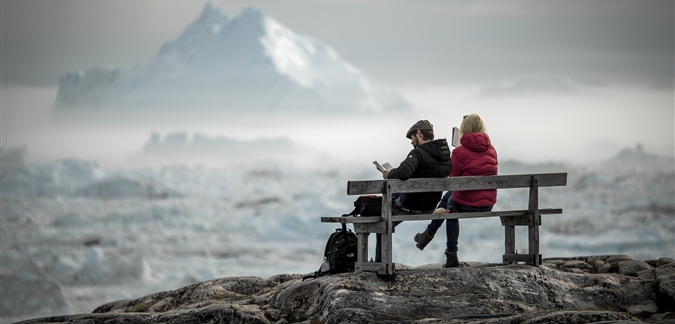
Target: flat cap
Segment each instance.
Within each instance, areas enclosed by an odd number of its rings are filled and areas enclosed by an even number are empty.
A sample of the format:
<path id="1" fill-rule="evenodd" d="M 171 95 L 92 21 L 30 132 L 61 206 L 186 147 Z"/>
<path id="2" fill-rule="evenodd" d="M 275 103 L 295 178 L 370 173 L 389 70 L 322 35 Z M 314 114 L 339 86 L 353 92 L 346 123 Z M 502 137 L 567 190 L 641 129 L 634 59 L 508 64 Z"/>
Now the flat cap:
<path id="1" fill-rule="evenodd" d="M 406 134 L 406 138 L 410 139 L 412 138 L 412 134 L 416 132 L 418 130 L 433 130 L 433 125 L 427 120 L 420 120 L 414 124 L 408 131 Z"/>

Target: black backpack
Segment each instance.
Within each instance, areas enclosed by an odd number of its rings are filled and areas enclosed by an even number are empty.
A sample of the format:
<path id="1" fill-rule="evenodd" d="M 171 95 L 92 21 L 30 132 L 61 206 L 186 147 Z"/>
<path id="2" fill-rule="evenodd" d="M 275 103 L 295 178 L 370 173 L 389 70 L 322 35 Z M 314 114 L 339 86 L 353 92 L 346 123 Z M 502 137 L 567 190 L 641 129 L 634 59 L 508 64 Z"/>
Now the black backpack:
<path id="1" fill-rule="evenodd" d="M 324 255 L 324 260 L 319 270 L 312 275 L 307 276 L 302 279 L 312 278 L 328 274 L 334 274 L 354 271 L 354 265 L 357 259 L 357 235 L 351 231 L 346 229 L 346 224 L 342 224 L 342 228 L 338 228 L 330 236 L 326 245 Z"/>
<path id="2" fill-rule="evenodd" d="M 329 238 L 325 248 L 324 256 L 324 260 L 319 270 L 312 274 L 303 277 L 303 281 L 308 278 L 313 278 L 327 274 L 331 274 L 347 272 L 353 272 L 355 263 L 357 259 L 357 238 L 356 234 L 346 228 L 346 224 L 342 224 L 342 228 L 336 229 Z M 358 197 L 354 204 L 354 210 L 348 214 L 344 214 L 343 217 L 352 216 L 377 216 L 381 215 L 382 196 L 372 195 L 363 195 Z"/>
<path id="3" fill-rule="evenodd" d="M 354 210 L 348 214 L 342 216 L 381 216 L 382 196 L 370 195 L 363 195 L 358 197 L 354 204 Z"/>

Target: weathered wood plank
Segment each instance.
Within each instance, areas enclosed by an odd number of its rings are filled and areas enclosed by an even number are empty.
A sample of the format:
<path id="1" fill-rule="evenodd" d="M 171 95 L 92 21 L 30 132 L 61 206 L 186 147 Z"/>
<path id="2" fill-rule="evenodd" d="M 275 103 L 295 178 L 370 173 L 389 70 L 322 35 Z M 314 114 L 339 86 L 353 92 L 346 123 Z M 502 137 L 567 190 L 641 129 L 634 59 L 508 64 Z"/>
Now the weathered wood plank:
<path id="1" fill-rule="evenodd" d="M 384 187 L 384 183 L 387 182 L 391 184 L 392 193 L 403 192 L 411 193 L 416 192 L 459 190 L 476 190 L 497 189 L 520 188 L 529 188 L 531 185 L 531 179 L 532 175 L 526 174 L 522 175 L 507 175 L 464 177 L 434 178 L 419 178 L 404 180 L 370 180 L 348 181 L 348 195 L 375 194 L 382 194 Z M 538 187 L 561 186 L 565 186 L 567 179 L 567 173 L 550 173 L 548 174 L 538 174 Z"/>
<path id="2" fill-rule="evenodd" d="M 378 262 L 356 262 L 355 265 L 355 272 L 358 273 L 364 271 L 378 271 L 376 272 L 384 271 L 386 267 L 384 263 Z"/>
<path id="3" fill-rule="evenodd" d="M 393 227 L 392 220 L 392 212 L 391 183 L 387 182 L 384 186 L 383 196 L 382 203 L 382 214 L 383 220 L 385 224 L 386 233 L 381 234 L 381 243 L 380 250 L 381 262 L 385 264 L 392 264 Z M 385 267 L 385 274 L 386 272 L 389 267 Z"/>
<path id="4" fill-rule="evenodd" d="M 396 215 L 392 216 L 392 221 L 414 221 L 440 219 L 453 219 L 476 218 L 494 217 L 501 216 L 508 217 L 527 216 L 530 211 L 524 210 L 520 210 L 518 211 L 508 211 L 486 212 L 462 213 L 434 214 L 401 215 Z M 546 209 L 540 210 L 540 214 L 561 214 L 563 209 Z"/>
<path id="5" fill-rule="evenodd" d="M 506 217 L 511 218 L 524 217 L 528 216 L 529 210 L 514 210 L 512 211 L 501 211 L 485 212 L 463 213 L 435 214 L 401 215 L 396 215 L 392 216 L 392 221 L 417 221 L 439 219 L 452 219 L 471 218 L 494 217 Z M 321 217 L 321 222 L 330 223 L 347 223 L 362 224 L 377 223 L 383 219 L 378 216 L 356 217 L 341 217 Z M 562 214 L 563 209 L 556 208 L 539 209 L 539 215 L 552 214 Z M 518 223 L 505 223 L 502 219 L 502 225 L 522 225 L 524 226 L 529 224 L 529 220 L 522 224 Z"/>
<path id="6" fill-rule="evenodd" d="M 516 262 L 524 262 L 531 265 L 541 265 L 541 260 L 542 258 L 540 254 L 504 254 L 503 257 L 503 262 L 505 263 Z"/>
<path id="7" fill-rule="evenodd" d="M 382 270 L 378 271 L 378 274 L 383 275 L 393 275 L 395 270 L 395 263 L 391 262 L 387 263 L 384 263 L 385 268 Z"/>
<path id="8" fill-rule="evenodd" d="M 503 226 L 529 226 L 530 224 L 530 219 L 528 215 L 524 215 L 522 216 L 504 217 L 500 217 L 502 225 Z"/>
<path id="9" fill-rule="evenodd" d="M 380 233 L 378 234 L 386 233 L 386 224 L 382 221 L 381 221 L 380 217 L 376 217 L 378 218 L 378 222 L 376 223 L 361 223 L 355 224 L 353 225 L 356 233 L 358 234 L 361 233 Z"/>
<path id="10" fill-rule="evenodd" d="M 369 234 L 367 233 L 358 233 L 357 238 L 357 261 L 360 262 L 368 262 L 368 240 Z"/>
<path id="11" fill-rule="evenodd" d="M 381 262 L 355 262 L 355 272 L 357 273 L 365 271 L 370 271 L 377 272 L 380 274 L 385 274 L 390 275 L 394 273 L 395 263 L 391 263 L 391 265 Z"/>
<path id="12" fill-rule="evenodd" d="M 530 223 L 528 229 L 528 253 L 532 255 L 539 255 L 540 247 L 539 226 L 541 221 L 538 208 L 538 192 L 539 182 L 538 175 L 533 175 L 531 179 L 531 184 L 529 197 L 529 201 L 528 212 L 530 219 Z M 532 265 L 539 265 L 535 261 Z"/>
<path id="13" fill-rule="evenodd" d="M 515 237 L 515 226 L 511 225 L 507 226 L 505 226 L 505 254 L 515 254 L 515 246 L 516 242 Z"/>
<path id="14" fill-rule="evenodd" d="M 358 217 L 354 216 L 344 217 L 337 216 L 339 217 L 321 217 L 321 222 L 347 223 L 356 223 L 354 224 L 363 223 L 374 223 L 379 222 L 382 220 L 381 216 L 374 216 Z"/>
<path id="15" fill-rule="evenodd" d="M 381 194 L 384 190 L 384 186 L 385 180 L 359 180 L 355 181 L 348 181 L 347 192 L 348 196 L 349 195 L 367 194 L 365 193 L 373 194 Z"/>

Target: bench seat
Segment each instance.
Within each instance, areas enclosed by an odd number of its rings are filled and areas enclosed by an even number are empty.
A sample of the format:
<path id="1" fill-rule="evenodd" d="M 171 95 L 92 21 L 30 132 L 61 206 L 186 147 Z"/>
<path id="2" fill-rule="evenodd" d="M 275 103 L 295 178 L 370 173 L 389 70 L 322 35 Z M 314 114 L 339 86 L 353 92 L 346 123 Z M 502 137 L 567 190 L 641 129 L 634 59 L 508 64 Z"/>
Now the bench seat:
<path id="1" fill-rule="evenodd" d="M 528 216 L 529 210 L 512 210 L 510 211 L 502 211 L 480 212 L 462 213 L 428 214 L 391 215 L 391 221 L 416 221 L 440 219 L 455 219 L 472 218 L 495 217 L 513 217 L 517 216 L 524 217 Z M 348 223 L 375 223 L 383 221 L 381 216 L 367 216 L 363 217 L 359 216 L 339 216 L 337 217 L 321 217 L 321 222 Z M 539 209 L 539 214 L 562 214 L 562 208 L 547 208 L 545 209 Z"/>

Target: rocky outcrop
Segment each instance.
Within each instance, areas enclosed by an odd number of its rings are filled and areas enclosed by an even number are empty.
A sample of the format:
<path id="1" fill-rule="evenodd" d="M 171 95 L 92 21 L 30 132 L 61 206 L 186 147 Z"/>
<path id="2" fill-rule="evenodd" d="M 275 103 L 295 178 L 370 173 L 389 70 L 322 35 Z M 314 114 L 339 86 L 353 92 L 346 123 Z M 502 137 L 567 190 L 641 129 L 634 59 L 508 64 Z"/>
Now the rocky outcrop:
<path id="1" fill-rule="evenodd" d="M 437 264 L 414 268 L 398 265 L 395 277 L 380 277 L 373 273 L 348 273 L 303 280 L 301 275 L 279 275 L 266 279 L 254 277 L 239 277 L 223 278 L 195 284 L 176 290 L 157 293 L 136 299 L 115 301 L 98 307 L 93 313 L 35 319 L 21 323 L 295 323 L 585 323 L 593 322 L 628 323 L 675 322 L 675 265 L 675 260 L 668 258 L 650 261 L 635 261 L 626 256 L 600 256 L 545 259 L 541 267 L 517 264 L 462 263 L 460 268 L 446 269 Z"/>

